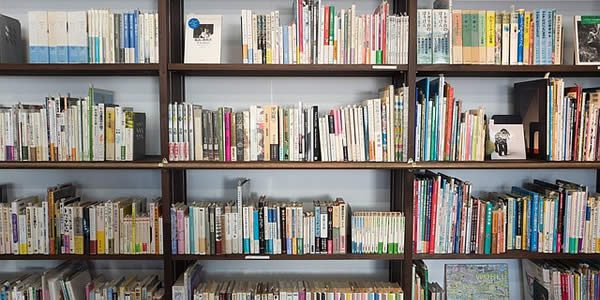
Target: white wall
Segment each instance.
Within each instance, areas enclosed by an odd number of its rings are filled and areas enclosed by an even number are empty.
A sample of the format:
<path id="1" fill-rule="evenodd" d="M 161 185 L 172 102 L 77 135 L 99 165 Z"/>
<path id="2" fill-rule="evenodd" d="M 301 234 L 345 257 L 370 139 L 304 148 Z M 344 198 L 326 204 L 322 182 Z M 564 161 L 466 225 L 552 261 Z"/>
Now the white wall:
<path id="1" fill-rule="evenodd" d="M 188 173 L 189 199 L 231 199 L 235 196 L 231 181 L 242 176 L 252 178 L 252 191 L 273 197 L 303 200 L 343 197 L 355 208 L 385 209 L 389 207 L 390 172 L 378 170 L 292 170 L 262 171 L 233 170 L 229 171 L 195 170 Z M 301 100 L 308 104 L 318 104 L 323 109 L 356 102 L 374 96 L 378 88 L 390 82 L 388 78 L 225 78 L 190 77 L 186 79 L 186 100 L 214 108 L 223 105 L 246 110 L 251 104 L 294 104 Z M 18 102 L 40 103 L 47 94 L 71 92 L 75 96 L 84 94 L 90 82 L 99 87 L 115 90 L 117 102 L 146 112 L 148 129 L 147 149 L 149 154 L 159 154 L 158 89 L 158 79 L 148 77 L 0 77 L 0 105 Z M 151 197 L 160 193 L 160 175 L 159 171 L 13 170 L 0 170 L 0 182 L 13 182 L 14 188 L 13 195 L 41 194 L 47 186 L 62 182 L 74 181 L 79 184 L 84 195 L 97 199 L 139 194 Z M 209 274 L 233 274 L 292 273 L 297 274 L 332 273 L 344 276 L 351 274 L 387 279 L 388 263 L 379 261 L 271 261 L 265 262 L 211 261 L 205 263 Z M 279 9 L 284 22 L 291 19 L 289 1 L 197 1 L 187 0 L 184 13 L 213 14 L 224 14 L 222 62 L 239 62 L 239 10 L 247 8 L 262 12 Z M 473 182 L 475 191 L 502 191 L 533 178 L 549 179 L 564 178 L 586 184 L 595 189 L 595 170 L 454 170 L 442 172 Z M 448 81 L 454 85 L 457 97 L 464 100 L 467 108 L 484 105 L 489 115 L 510 113 L 511 88 L 515 81 L 524 79 L 498 78 L 449 78 Z M 101 3 L 96 1 L 53 1 L 37 0 L 17 1 L 1 0 L 0 12 L 19 18 L 27 33 L 26 11 L 48 9 L 78 10 L 108 7 L 123 9 L 156 9 L 156 0 L 127 1 L 107 0 Z M 529 9 L 539 7 L 555 7 L 566 16 L 583 13 L 600 13 L 600 2 L 596 0 L 563 0 L 495 1 L 454 0 L 455 8 L 510 10 L 510 4 Z M 511 291 L 511 299 L 520 299 L 520 274 L 518 260 L 498 260 L 509 264 Z M 443 264 L 448 263 L 497 262 L 493 261 L 443 261 L 428 261 L 431 279 L 443 283 Z M 56 262 L 3 262 L 2 269 L 13 270 L 37 266 L 48 267 Z M 565 53 L 571 53 L 572 22 L 565 18 Z M 99 262 L 100 267 L 112 264 L 126 267 L 140 265 L 160 268 L 159 262 L 129 263 Z M 356 1 L 361 12 L 369 12 L 377 5 L 378 1 Z M 344 9 L 352 4 L 351 0 L 325 1 Z M 596 79 L 575 79 L 586 86 L 599 86 L 600 81 Z M 428 7 L 427 1 L 419 1 L 421 6 Z M 566 55 L 566 61 L 572 60 L 571 55 Z"/>

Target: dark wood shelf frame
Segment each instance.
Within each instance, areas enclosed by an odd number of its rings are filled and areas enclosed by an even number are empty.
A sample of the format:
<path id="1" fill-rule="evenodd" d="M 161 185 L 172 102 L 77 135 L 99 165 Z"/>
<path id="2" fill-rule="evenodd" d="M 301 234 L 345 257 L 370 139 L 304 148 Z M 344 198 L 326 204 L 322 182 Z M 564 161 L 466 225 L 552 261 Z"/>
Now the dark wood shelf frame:
<path id="1" fill-rule="evenodd" d="M 540 260 L 544 259 L 579 260 L 589 259 L 596 260 L 600 259 L 600 254 L 595 254 L 583 253 L 577 254 L 555 253 L 542 253 L 522 251 L 508 251 L 507 253 L 501 254 L 415 254 L 413 255 L 415 259 L 442 259 L 446 260 L 463 259 L 535 259 Z"/>
<path id="2" fill-rule="evenodd" d="M 106 255 L 101 254 L 99 255 L 91 255 L 87 254 L 83 255 L 67 254 L 51 255 L 35 254 L 30 255 L 0 255 L 0 260 L 162 260 L 164 259 L 163 255 L 137 254 L 139 255 L 126 255 L 122 254 Z"/>
<path id="3" fill-rule="evenodd" d="M 499 169 L 600 169 L 600 161 L 589 162 L 555 161 L 518 160 L 520 161 L 467 161 L 445 162 L 441 161 L 429 162 L 414 162 L 410 163 L 406 162 L 305 162 L 271 161 L 225 162 L 215 161 L 178 161 L 165 163 L 164 168 L 185 170 L 198 169 L 309 169 L 384 169 L 388 170 L 405 169 Z"/>
<path id="4" fill-rule="evenodd" d="M 144 159 L 136 161 L 0 161 L 0 169 L 159 169 L 163 167 L 163 164 L 159 156 L 149 156 Z"/>
<path id="5" fill-rule="evenodd" d="M 547 72 L 552 76 L 585 77 L 596 77 L 600 76 L 600 66 L 578 65 L 476 65 L 454 64 L 434 64 L 430 65 L 416 65 L 417 76 L 437 76 L 440 74 L 447 76 L 464 77 L 543 77 Z"/>
<path id="6" fill-rule="evenodd" d="M 0 64 L 0 75 L 38 76 L 158 76 L 159 72 L 159 64 Z"/>
<path id="7" fill-rule="evenodd" d="M 186 75 L 205 76 L 279 76 L 296 77 L 309 76 L 313 77 L 324 76 L 352 76 L 375 77 L 389 77 L 398 72 L 404 72 L 408 70 L 407 65 L 375 65 L 355 64 L 351 65 L 329 64 L 169 64 L 168 69 L 173 72 L 178 72 Z"/>
<path id="8" fill-rule="evenodd" d="M 173 255 L 173 261 L 216 260 L 240 260 L 251 261 L 274 260 L 404 260 L 404 254 L 393 255 L 389 254 L 319 254 L 297 255 L 267 255 L 234 254 L 230 255 Z"/>

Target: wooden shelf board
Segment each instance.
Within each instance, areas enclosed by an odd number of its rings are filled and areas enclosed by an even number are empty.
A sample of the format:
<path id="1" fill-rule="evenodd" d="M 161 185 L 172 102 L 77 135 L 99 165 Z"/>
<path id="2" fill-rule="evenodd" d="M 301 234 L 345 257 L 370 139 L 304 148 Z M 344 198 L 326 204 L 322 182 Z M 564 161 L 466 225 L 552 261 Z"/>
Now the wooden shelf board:
<path id="1" fill-rule="evenodd" d="M 208 76 L 363 76 L 367 77 L 388 76 L 398 72 L 407 70 L 407 65 L 376 65 L 354 64 L 345 65 L 331 64 L 168 64 L 168 70 L 183 73 L 187 75 Z"/>
<path id="2" fill-rule="evenodd" d="M 158 156 L 149 156 L 143 160 L 135 161 L 99 161 L 95 162 L 85 161 L 72 161 L 74 162 L 64 161 L 57 162 L 51 161 L 4 161 L 0 162 L 0 169 L 157 169 L 161 168 L 160 160 Z"/>
<path id="3" fill-rule="evenodd" d="M 185 161 L 168 162 L 165 166 L 166 168 L 181 169 L 600 169 L 600 162 L 555 162 L 528 160 L 520 161 L 484 161 L 454 162 L 418 162 L 414 163 L 398 162 L 309 162 L 267 161 L 237 162 L 197 161 Z"/>
<path id="4" fill-rule="evenodd" d="M 485 65 L 443 64 L 435 64 L 433 65 L 417 65 L 417 76 L 437 76 L 440 74 L 457 77 L 462 76 L 468 77 L 473 76 L 498 77 L 543 77 L 548 71 L 551 76 L 590 77 L 600 76 L 600 66 L 563 65 L 514 65 L 510 66 L 504 65 Z"/>
<path id="5" fill-rule="evenodd" d="M 600 259 L 600 254 L 576 254 L 554 253 L 542 253 L 522 251 L 510 251 L 503 254 L 491 254 L 487 255 L 481 254 L 414 254 L 412 259 L 446 259 L 450 260 L 455 259 L 574 259 Z"/>
<path id="6" fill-rule="evenodd" d="M 600 161 L 583 162 L 569 161 L 549 161 L 529 160 L 497 161 L 466 161 L 462 162 L 458 161 L 454 162 L 419 162 L 414 164 L 414 169 L 596 169 L 600 168 Z"/>
<path id="7" fill-rule="evenodd" d="M 381 254 L 383 255 L 375 254 L 332 254 L 334 255 L 326 254 L 298 255 L 257 255 L 236 254 L 232 255 L 173 255 L 173 260 L 177 261 L 186 260 L 254 260 L 299 260 L 404 260 L 404 254 L 395 255 Z"/>
<path id="8" fill-rule="evenodd" d="M 0 255 L 0 260 L 163 260 L 163 255 L 151 255 L 147 254 L 133 255 L 72 255 L 65 254 L 55 255 L 44 255 L 35 254 L 31 255 Z"/>
<path id="9" fill-rule="evenodd" d="M 133 76 L 158 75 L 159 68 L 159 64 L 0 64 L 0 75 L 38 76 L 83 76 Z"/>

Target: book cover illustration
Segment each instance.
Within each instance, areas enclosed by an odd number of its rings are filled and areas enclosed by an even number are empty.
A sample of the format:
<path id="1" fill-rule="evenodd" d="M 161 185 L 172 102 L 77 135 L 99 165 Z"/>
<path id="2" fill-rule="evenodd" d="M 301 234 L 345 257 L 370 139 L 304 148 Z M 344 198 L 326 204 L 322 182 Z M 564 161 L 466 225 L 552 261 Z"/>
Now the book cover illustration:
<path id="1" fill-rule="evenodd" d="M 459 299 L 462 300 L 471 299 L 475 300 L 492 299 L 509 299 L 508 272 L 508 264 L 447 264 L 445 267 L 445 274 L 446 296 L 447 300 Z"/>
<path id="2" fill-rule="evenodd" d="M 186 30 L 185 37 L 185 55 L 184 59 L 185 63 L 220 63 L 221 55 L 221 33 L 222 15 L 197 15 L 191 14 L 187 16 L 185 26 Z"/>
<path id="3" fill-rule="evenodd" d="M 576 64 L 587 65 L 593 65 L 600 64 L 600 16 L 575 16 L 576 52 Z"/>

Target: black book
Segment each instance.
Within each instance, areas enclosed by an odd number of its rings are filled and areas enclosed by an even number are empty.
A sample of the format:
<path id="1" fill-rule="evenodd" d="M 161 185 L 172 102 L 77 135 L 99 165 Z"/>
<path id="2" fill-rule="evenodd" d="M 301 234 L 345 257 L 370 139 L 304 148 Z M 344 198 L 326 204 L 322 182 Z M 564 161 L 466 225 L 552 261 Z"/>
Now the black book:
<path id="1" fill-rule="evenodd" d="M 243 114 L 242 112 L 239 112 L 235 113 L 235 134 L 236 142 L 235 140 L 236 150 L 236 160 L 239 161 L 244 161 L 244 119 Z"/>
<path id="2" fill-rule="evenodd" d="M 265 206 L 264 200 L 264 196 L 259 199 L 257 207 L 258 207 L 258 211 L 259 231 L 259 251 L 260 255 L 265 253 L 265 249 L 264 228 L 264 204 Z"/>
<path id="3" fill-rule="evenodd" d="M 327 210 L 328 219 L 327 226 L 327 253 L 333 253 L 333 207 L 334 203 L 329 203 Z"/>
<path id="4" fill-rule="evenodd" d="M 144 158 L 146 150 L 145 148 L 146 142 L 146 117 L 145 113 L 134 112 L 133 115 L 133 160 L 139 160 Z"/>
<path id="5" fill-rule="evenodd" d="M 215 219 L 215 205 L 216 204 L 212 203 L 208 205 L 209 221 L 209 231 L 208 246 L 208 250 L 207 252 L 211 255 L 215 255 L 216 253 L 215 240 L 216 242 L 215 229 L 216 224 Z"/>
<path id="6" fill-rule="evenodd" d="M 281 219 L 280 225 L 281 239 L 281 248 L 282 254 L 288 254 L 287 249 L 287 245 L 286 224 L 286 208 L 285 206 L 281 206 L 279 207 Z"/>
<path id="7" fill-rule="evenodd" d="M 313 120 L 313 130 L 312 128 L 313 136 L 313 160 L 316 161 L 321 161 L 321 149 L 320 140 L 319 125 L 318 106 L 313 106 L 312 108 L 313 116 L 312 114 Z"/>

